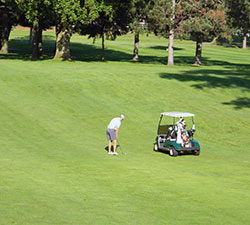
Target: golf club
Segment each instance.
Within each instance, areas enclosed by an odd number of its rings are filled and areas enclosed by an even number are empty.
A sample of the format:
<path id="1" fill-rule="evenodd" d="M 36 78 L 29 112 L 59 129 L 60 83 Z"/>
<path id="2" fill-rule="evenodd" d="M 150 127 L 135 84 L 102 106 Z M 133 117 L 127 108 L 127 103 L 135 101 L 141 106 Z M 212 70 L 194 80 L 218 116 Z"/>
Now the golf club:
<path id="1" fill-rule="evenodd" d="M 117 141 L 118 144 L 117 149 L 119 147 L 121 151 L 121 152 L 124 156 L 124 153 L 126 156 L 126 152 L 122 151 L 121 145 L 120 144 L 118 140 Z"/>

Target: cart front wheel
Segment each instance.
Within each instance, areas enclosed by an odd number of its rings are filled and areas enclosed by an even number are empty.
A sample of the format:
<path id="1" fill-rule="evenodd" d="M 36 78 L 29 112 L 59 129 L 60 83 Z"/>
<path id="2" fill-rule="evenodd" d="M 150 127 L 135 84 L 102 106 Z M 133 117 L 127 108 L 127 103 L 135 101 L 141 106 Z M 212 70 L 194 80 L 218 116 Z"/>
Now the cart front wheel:
<path id="1" fill-rule="evenodd" d="M 174 148 L 175 147 L 171 147 L 170 146 L 169 151 L 170 156 L 175 157 L 179 154 L 178 153 Z"/>
<path id="2" fill-rule="evenodd" d="M 154 151 L 159 151 L 159 148 L 157 143 L 155 143 L 154 146 Z"/>

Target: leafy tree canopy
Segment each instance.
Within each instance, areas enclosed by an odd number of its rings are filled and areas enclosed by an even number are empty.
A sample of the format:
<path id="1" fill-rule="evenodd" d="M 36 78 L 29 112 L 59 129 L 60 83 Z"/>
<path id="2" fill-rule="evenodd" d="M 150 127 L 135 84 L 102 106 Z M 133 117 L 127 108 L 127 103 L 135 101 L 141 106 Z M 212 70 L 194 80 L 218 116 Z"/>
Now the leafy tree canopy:
<path id="1" fill-rule="evenodd" d="M 149 15 L 150 30 L 151 30 L 157 35 L 164 36 L 162 37 L 168 38 L 170 33 L 169 32 L 171 28 L 172 28 L 176 29 L 179 25 L 180 22 L 183 18 L 183 9 L 181 9 L 180 3 L 183 1 L 179 0 L 174 0 L 176 1 L 170 0 L 156 0 L 154 5 L 152 9 L 150 10 Z M 175 5 L 175 7 L 172 6 Z"/>
<path id="2" fill-rule="evenodd" d="M 250 32 L 250 0 L 226 0 L 227 12 L 229 22 L 232 26 L 242 30 L 244 35 Z"/>
<path id="3" fill-rule="evenodd" d="M 107 0 L 91 0 L 86 6 L 87 13 L 86 20 L 79 24 L 78 25 L 77 30 L 83 35 L 87 34 L 89 37 L 93 37 L 102 36 L 104 32 L 105 34 L 113 39 L 118 35 L 127 30 L 127 25 L 129 22 L 128 12 L 129 10 L 130 0 L 123 1 Z"/>
<path id="4" fill-rule="evenodd" d="M 198 37 L 203 39 L 220 35 L 226 30 L 226 19 L 223 2 L 219 0 L 204 0 L 200 1 L 194 0 L 187 0 L 182 2 L 182 8 L 185 8 L 185 14 L 189 16 L 183 20 L 182 20 L 181 24 L 178 30 L 179 33 L 184 33 L 191 37 L 193 40 L 197 40 Z"/>

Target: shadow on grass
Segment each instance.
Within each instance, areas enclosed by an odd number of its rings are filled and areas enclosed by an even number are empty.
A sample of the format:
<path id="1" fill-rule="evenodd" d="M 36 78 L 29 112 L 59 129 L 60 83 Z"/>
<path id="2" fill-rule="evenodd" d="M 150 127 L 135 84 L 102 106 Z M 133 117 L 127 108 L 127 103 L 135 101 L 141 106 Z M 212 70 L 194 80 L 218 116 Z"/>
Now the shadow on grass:
<path id="1" fill-rule="evenodd" d="M 207 70 L 201 69 L 196 69 L 187 71 L 183 71 L 177 74 L 171 73 L 161 73 L 159 76 L 164 79 L 174 80 L 173 79 L 183 82 L 187 82 L 194 81 L 197 83 L 190 86 L 194 87 L 198 89 L 209 88 L 242 88 L 248 92 L 250 89 L 250 65 L 244 64 L 234 65 L 236 64 L 226 64 L 230 70 L 226 69 L 222 70 L 210 69 L 212 70 L 206 69 Z"/>
<path id="2" fill-rule="evenodd" d="M 94 61 L 101 61 L 102 55 L 102 49 L 99 47 L 94 45 L 90 45 L 77 43 L 73 43 L 72 45 L 71 43 L 71 54 L 72 54 L 74 58 L 73 59 L 77 61 L 93 62 Z M 133 57 L 132 54 L 130 54 L 120 51 L 108 49 L 106 48 L 104 53 L 105 55 L 105 61 L 110 61 L 129 62 L 134 63 L 134 62 L 131 61 Z M 162 64 L 166 64 L 166 57 L 150 56 L 139 56 L 140 61 L 135 63 L 138 63 L 149 63 Z"/>
<path id="3" fill-rule="evenodd" d="M 73 61 L 95 62 L 102 61 L 102 49 L 95 45 L 76 43 L 71 43 L 70 49 Z M 12 39 L 9 43 L 9 54 L 0 54 L 0 59 L 14 59 L 27 61 L 28 60 L 32 60 L 31 53 L 31 47 L 27 40 L 21 39 Z M 105 49 L 105 61 L 117 61 L 122 62 L 124 61 L 132 63 L 132 54 L 130 54 L 120 51 L 108 49 Z M 43 44 L 43 56 L 38 60 L 46 60 L 53 59 L 55 50 L 55 41 L 50 40 L 46 40 Z M 149 63 L 162 64 L 166 64 L 166 57 L 150 56 L 140 56 L 140 61 L 137 63 Z"/>
<path id="4" fill-rule="evenodd" d="M 225 63 L 224 66 L 225 69 L 209 69 L 203 70 L 205 69 L 194 68 L 193 70 L 178 72 L 180 73 L 163 73 L 159 74 L 160 78 L 171 80 L 177 80 L 183 82 L 192 82 L 191 86 L 198 89 L 211 88 L 239 88 L 246 92 L 250 92 L 250 65 L 246 64 L 235 64 Z M 230 102 L 224 102 L 223 105 L 232 105 L 235 109 L 250 108 L 250 98 L 242 97 L 237 99 Z"/>
<path id="5" fill-rule="evenodd" d="M 93 44 L 88 44 L 76 43 L 72 42 L 70 47 L 71 49 L 72 61 L 97 62 L 102 62 L 102 50 L 100 47 Z M 155 64 L 161 64 L 166 65 L 167 61 L 167 52 L 165 56 L 161 57 L 154 55 L 139 55 L 139 62 L 132 62 L 132 55 L 125 52 L 109 49 L 105 49 L 105 61 L 113 61 L 126 62 L 148 64 L 146 63 Z M 9 43 L 9 54 L 1 54 L 0 59 L 14 59 L 27 61 L 28 60 L 32 60 L 31 53 L 31 47 L 27 40 L 20 40 L 12 39 Z M 43 46 L 43 56 L 38 60 L 48 60 L 53 59 L 55 50 L 55 40 L 49 40 L 51 38 L 49 35 L 48 40 L 44 41 Z M 228 62 L 219 60 L 212 60 L 206 57 L 203 57 L 202 60 L 203 65 L 208 66 L 218 66 L 239 67 L 243 68 L 245 65 L 236 64 L 232 64 Z M 194 56 L 177 56 L 173 59 L 175 60 L 175 65 L 193 65 L 195 58 Z M 153 46 L 149 48 L 161 49 L 164 46 Z M 244 67 L 248 68 L 249 64 Z M 179 48 L 178 50 L 183 50 Z"/>
<path id="6" fill-rule="evenodd" d="M 102 61 L 102 50 L 100 47 L 93 44 L 88 44 L 76 43 L 72 42 L 71 45 L 71 53 L 73 61 L 77 61 L 94 62 Z M 10 52 L 9 54 L 0 55 L 0 59 L 15 59 L 27 61 L 28 60 L 32 60 L 31 55 L 31 46 L 28 41 L 26 36 L 23 38 L 10 40 L 9 44 Z M 105 61 L 117 61 L 121 62 L 125 61 L 127 62 L 136 63 L 131 61 L 132 59 L 132 55 L 125 52 L 114 50 L 109 49 L 105 49 Z M 47 35 L 44 37 L 43 50 L 43 56 L 38 60 L 46 60 L 53 59 L 54 54 L 55 50 L 55 41 L 53 40 L 51 35 Z M 167 52 L 165 56 L 161 57 L 154 55 L 149 56 L 141 55 L 139 57 L 139 62 L 135 62 L 138 63 L 163 64 L 165 65 L 167 61 Z M 175 65 L 191 65 L 194 63 L 195 57 L 191 56 L 175 56 Z M 203 65 L 210 66 L 218 65 L 225 66 L 225 65 L 232 66 L 232 64 L 224 61 L 220 61 L 210 60 L 209 58 L 203 57 Z M 152 46 L 148 48 L 156 49 L 165 50 L 165 46 Z M 175 50 L 183 50 L 180 48 L 175 48 Z"/>
<path id="7" fill-rule="evenodd" d="M 116 149 L 117 151 L 121 148 L 120 145 L 117 145 Z M 104 148 L 107 153 L 108 151 L 108 146 L 107 146 Z M 111 147 L 111 151 L 113 152 L 113 144 Z"/>
<path id="8" fill-rule="evenodd" d="M 24 51 L 20 52 L 18 49 L 18 53 L 16 49 L 11 49 L 9 54 L 0 54 L 0 60 L 3 59 L 9 60 L 7 59 L 15 60 L 32 61 L 32 58 L 31 53 L 26 52 Z M 53 56 L 47 55 L 48 54 L 44 54 L 36 61 L 39 61 L 53 59 Z"/>
<path id="9" fill-rule="evenodd" d="M 231 101 L 232 102 L 225 102 L 222 104 L 229 105 L 233 105 L 236 110 L 242 109 L 245 108 L 250 108 L 250 98 L 245 97 L 241 97 Z"/>
<path id="10" fill-rule="evenodd" d="M 102 49 L 98 46 L 89 44 L 75 43 L 71 43 L 71 53 L 73 61 L 95 62 L 102 61 Z M 27 40 L 20 40 L 12 39 L 9 43 L 10 50 L 8 54 L 4 54 L 0 55 L 0 59 L 15 59 L 27 61 L 28 60 L 32 60 L 31 55 L 31 47 Z M 131 61 L 132 59 L 132 55 L 125 52 L 114 50 L 109 49 L 105 49 L 105 61 L 112 61 L 127 62 L 136 63 Z M 43 56 L 38 60 L 48 60 L 53 59 L 54 54 L 55 50 L 55 40 L 49 40 L 51 38 L 49 35 L 48 40 L 44 41 L 43 48 Z M 165 66 L 167 59 L 167 54 L 163 57 L 155 56 L 151 56 L 139 55 L 139 62 L 135 62 L 137 63 L 164 64 Z M 175 65 L 192 65 L 195 59 L 193 56 L 175 56 Z M 208 66 L 215 66 L 213 65 L 226 66 L 224 65 L 233 66 L 230 63 L 223 61 L 210 60 L 209 58 L 203 57 L 203 65 Z M 166 47 L 160 46 L 153 46 L 149 48 L 161 49 Z M 179 47 L 178 50 L 182 50 Z"/>
<path id="11" fill-rule="evenodd" d="M 178 153 L 178 156 L 172 158 L 177 158 L 183 156 L 198 156 L 191 152 L 184 152 L 182 153 Z M 170 156 L 169 151 L 165 150 L 160 150 L 156 152 L 160 153 L 165 154 L 169 156 L 170 157 L 173 157 L 171 156 Z"/>
<path id="12" fill-rule="evenodd" d="M 95 62 L 102 61 L 102 50 L 99 46 L 92 44 L 84 44 L 80 43 L 72 42 L 70 47 L 73 61 Z M 10 54 L 1 54 L 0 59 L 15 59 L 27 61 L 28 60 L 32 60 L 31 53 L 31 46 L 28 41 L 28 36 L 21 38 L 9 40 Z M 110 61 L 129 62 L 134 63 L 136 62 L 132 62 L 132 55 L 125 52 L 109 49 L 105 49 L 105 61 Z M 38 60 L 48 60 L 53 59 L 55 50 L 55 40 L 51 40 L 54 38 L 52 35 L 44 35 L 43 38 L 43 56 Z M 154 55 L 149 56 L 141 55 L 139 57 L 139 61 L 135 63 L 166 64 L 167 60 L 167 52 L 165 56 L 161 57 Z M 240 66 L 243 69 L 244 65 L 236 64 L 232 64 L 226 61 L 212 60 L 203 56 L 202 60 L 202 64 L 206 66 L 221 66 L 236 67 Z M 193 65 L 195 58 L 194 56 L 177 56 L 173 59 L 175 60 L 175 65 Z M 158 45 L 149 47 L 150 48 L 158 50 L 166 50 L 165 46 Z M 182 48 L 175 48 L 175 50 L 182 50 Z M 245 65 L 246 68 L 249 69 L 249 65 Z M 173 80 L 174 75 L 172 75 Z M 205 71 L 201 70 L 203 72 Z"/>
<path id="13" fill-rule="evenodd" d="M 162 46 L 158 45 L 160 46 L 153 46 L 149 47 L 150 49 L 161 50 L 167 51 L 168 46 Z M 181 48 L 174 47 L 174 51 L 183 50 L 185 49 Z"/>
<path id="14" fill-rule="evenodd" d="M 22 39 L 11 39 L 9 42 L 9 53 L 7 54 L 0 54 L 0 60 L 2 59 L 21 60 L 26 61 L 30 61 L 32 60 L 32 56 L 31 45 L 30 45 L 28 40 Z M 53 59 L 55 46 L 55 41 L 51 41 L 49 40 L 44 42 L 43 51 L 44 51 L 42 56 L 41 56 L 39 60 L 46 60 Z"/>

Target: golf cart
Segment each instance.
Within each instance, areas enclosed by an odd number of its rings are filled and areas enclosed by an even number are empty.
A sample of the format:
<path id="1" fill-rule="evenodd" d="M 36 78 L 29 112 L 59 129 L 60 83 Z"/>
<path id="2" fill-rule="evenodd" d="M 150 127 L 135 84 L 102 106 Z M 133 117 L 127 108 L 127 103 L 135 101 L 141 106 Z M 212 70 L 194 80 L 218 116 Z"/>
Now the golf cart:
<path id="1" fill-rule="evenodd" d="M 157 151 L 165 151 L 163 150 L 169 151 L 170 156 L 176 156 L 181 153 L 191 153 L 195 155 L 200 155 L 200 145 L 193 137 L 195 130 L 194 118 L 195 114 L 184 112 L 163 112 L 160 117 L 160 121 L 159 121 L 157 134 L 156 141 L 154 145 L 154 150 Z M 189 124 L 191 120 L 192 125 L 192 129 L 186 129 L 186 122 L 184 118 L 189 118 Z M 167 118 L 172 117 L 173 121 L 171 124 Z M 176 122 L 177 117 L 178 121 Z M 163 124 L 163 120 L 165 121 Z"/>

